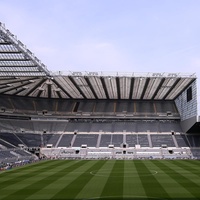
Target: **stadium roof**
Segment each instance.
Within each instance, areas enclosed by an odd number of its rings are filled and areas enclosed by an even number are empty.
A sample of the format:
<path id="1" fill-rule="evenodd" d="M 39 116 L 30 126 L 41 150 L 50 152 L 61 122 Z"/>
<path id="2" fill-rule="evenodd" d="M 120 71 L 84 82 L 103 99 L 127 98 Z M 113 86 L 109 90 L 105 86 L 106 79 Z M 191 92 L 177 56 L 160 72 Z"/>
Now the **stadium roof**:
<path id="1" fill-rule="evenodd" d="M 70 72 L 66 73 L 60 72 L 54 73 L 50 72 L 32 52 L 8 30 L 5 27 L 1 22 L 0 25 L 0 94 L 22 96 L 32 97 L 53 98 L 80 99 L 127 99 L 160 100 L 173 100 L 187 87 L 196 79 L 196 74 L 187 74 L 185 75 L 177 73 L 113 73 L 91 72 Z"/>
<path id="2" fill-rule="evenodd" d="M 17 40 L 16 36 L 15 36 L 8 30 L 5 27 L 1 22 L 0 24 L 0 76 L 45 76 L 49 74 L 48 70 L 47 70 L 45 65 L 41 63 L 39 59 L 28 49 L 26 47 L 21 41 Z"/>

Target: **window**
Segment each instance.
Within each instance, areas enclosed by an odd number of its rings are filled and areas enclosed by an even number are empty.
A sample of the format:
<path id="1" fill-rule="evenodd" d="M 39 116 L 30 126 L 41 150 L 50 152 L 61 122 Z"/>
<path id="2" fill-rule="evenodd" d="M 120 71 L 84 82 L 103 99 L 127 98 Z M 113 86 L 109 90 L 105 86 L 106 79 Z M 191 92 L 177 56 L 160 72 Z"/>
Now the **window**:
<path id="1" fill-rule="evenodd" d="M 188 103 L 191 99 L 192 101 L 192 87 L 189 87 L 187 90 L 187 101 Z"/>

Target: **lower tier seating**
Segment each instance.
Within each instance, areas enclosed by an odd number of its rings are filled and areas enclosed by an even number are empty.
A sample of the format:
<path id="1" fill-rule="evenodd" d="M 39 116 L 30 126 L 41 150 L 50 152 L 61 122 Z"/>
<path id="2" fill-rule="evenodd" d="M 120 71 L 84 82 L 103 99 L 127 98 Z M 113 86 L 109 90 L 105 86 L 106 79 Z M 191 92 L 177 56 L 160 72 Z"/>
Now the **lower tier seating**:
<path id="1" fill-rule="evenodd" d="M 137 146 L 135 145 L 140 145 L 140 147 L 164 147 L 162 146 L 171 147 L 199 147 L 199 142 L 200 136 L 192 134 L 187 135 L 178 133 L 174 135 L 170 133 L 125 133 L 127 132 L 119 133 L 105 133 L 75 133 L 51 134 L 45 133 L 41 134 L 27 133 L 15 133 L 17 134 L 9 133 L 4 133 L 2 136 L 0 133 L 0 145 L 1 149 L 18 147 L 20 144 L 24 144 L 24 146 L 31 147 L 44 147 L 48 144 L 50 144 L 54 147 L 80 147 L 83 145 L 87 145 L 87 147 L 107 147 L 112 144 L 115 147 L 127 147 L 132 148 Z"/>

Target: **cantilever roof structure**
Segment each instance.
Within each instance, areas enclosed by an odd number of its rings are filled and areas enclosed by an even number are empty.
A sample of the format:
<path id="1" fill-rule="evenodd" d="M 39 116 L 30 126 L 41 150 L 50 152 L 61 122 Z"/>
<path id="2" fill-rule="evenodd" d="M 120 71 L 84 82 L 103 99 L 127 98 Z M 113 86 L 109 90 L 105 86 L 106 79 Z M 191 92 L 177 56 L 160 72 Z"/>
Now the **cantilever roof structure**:
<path id="1" fill-rule="evenodd" d="M 0 22 L 0 94 L 5 95 L 11 95 L 32 97 L 51 98 L 78 99 L 120 99 L 165 100 L 173 100 L 187 87 L 194 81 L 197 80 L 195 74 L 186 74 L 186 75 L 175 73 L 113 73 L 91 72 L 77 72 L 61 73 L 63 72 L 54 73 L 50 72 L 46 67 L 31 51 L 27 49 L 25 45 L 17 39 L 10 31 L 6 29 L 4 25 Z"/>
<path id="2" fill-rule="evenodd" d="M 44 64 L 42 64 L 38 58 L 34 56 L 34 54 L 29 50 L 26 47 L 21 41 L 17 40 L 16 36 L 15 36 L 8 30 L 5 27 L 1 22 L 0 25 L 0 76 L 44 76 L 49 74 L 49 73 Z"/>

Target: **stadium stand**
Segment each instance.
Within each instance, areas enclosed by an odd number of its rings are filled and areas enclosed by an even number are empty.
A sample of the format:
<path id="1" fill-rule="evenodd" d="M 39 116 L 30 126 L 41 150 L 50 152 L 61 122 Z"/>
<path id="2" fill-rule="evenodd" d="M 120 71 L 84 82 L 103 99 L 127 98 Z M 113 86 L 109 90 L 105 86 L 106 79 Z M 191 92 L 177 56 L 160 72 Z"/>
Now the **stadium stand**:
<path id="1" fill-rule="evenodd" d="M 126 137 L 126 144 L 128 144 L 128 147 L 135 147 L 135 145 L 139 144 L 138 137 L 138 135 L 136 134 L 127 134 Z"/>
<path id="2" fill-rule="evenodd" d="M 155 147 L 162 147 L 164 145 L 166 147 L 175 147 L 174 141 L 173 141 L 171 133 L 170 135 L 166 134 L 154 134 L 156 135 L 151 135 L 152 146 Z"/>
<path id="3" fill-rule="evenodd" d="M 148 139 L 148 136 L 150 135 L 146 134 L 138 134 L 138 143 L 139 143 L 141 147 L 150 147 L 150 143 Z"/>
<path id="4" fill-rule="evenodd" d="M 0 159 L 21 159 L 32 156 L 27 151 L 34 153 L 39 157 L 70 159 L 74 158 L 85 159 L 98 159 L 102 158 L 117 159 L 133 159 L 146 158 L 151 159 L 200 158 L 200 120 L 197 111 L 197 79 L 195 74 L 163 73 L 126 73 L 80 72 L 50 72 L 42 62 L 6 29 L 4 25 L 0 24 L 0 93 Z"/>
<path id="5" fill-rule="evenodd" d="M 59 142 L 57 146 L 58 147 L 71 147 L 72 145 L 71 141 L 72 143 L 72 139 L 74 135 L 72 134 L 64 134 L 66 135 L 62 135 L 62 137 Z"/>
<path id="6" fill-rule="evenodd" d="M 97 140 L 99 135 L 97 134 L 77 134 L 75 138 L 75 140 L 73 144 L 73 147 L 81 147 L 82 145 L 86 145 L 88 147 L 96 147 L 97 145 Z"/>
<path id="7" fill-rule="evenodd" d="M 186 135 L 182 134 L 178 135 L 175 135 L 176 140 L 179 147 L 189 147 L 190 146 L 186 137 Z"/>

